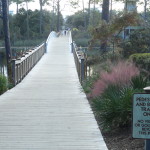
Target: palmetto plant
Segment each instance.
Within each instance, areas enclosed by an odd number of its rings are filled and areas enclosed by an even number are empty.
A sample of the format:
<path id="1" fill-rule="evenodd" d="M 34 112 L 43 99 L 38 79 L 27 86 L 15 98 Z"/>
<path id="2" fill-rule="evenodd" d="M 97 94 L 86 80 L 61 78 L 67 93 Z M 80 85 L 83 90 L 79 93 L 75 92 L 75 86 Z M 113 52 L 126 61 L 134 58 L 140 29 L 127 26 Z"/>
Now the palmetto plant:
<path id="1" fill-rule="evenodd" d="M 138 75 L 140 76 L 136 76 L 132 78 L 131 83 L 133 88 L 136 89 L 142 89 L 146 87 L 147 85 L 147 83 L 148 79 L 143 77 L 144 76 Z"/>
<path id="2" fill-rule="evenodd" d="M 119 127 L 129 125 L 131 121 L 132 103 L 132 99 L 133 93 L 136 91 L 130 86 L 124 86 L 122 87 L 114 85 L 109 85 L 107 89 L 106 88 L 102 95 L 101 96 L 94 99 L 92 105 L 92 107 L 97 117 L 102 120 L 102 125 L 106 127 L 104 128 Z"/>

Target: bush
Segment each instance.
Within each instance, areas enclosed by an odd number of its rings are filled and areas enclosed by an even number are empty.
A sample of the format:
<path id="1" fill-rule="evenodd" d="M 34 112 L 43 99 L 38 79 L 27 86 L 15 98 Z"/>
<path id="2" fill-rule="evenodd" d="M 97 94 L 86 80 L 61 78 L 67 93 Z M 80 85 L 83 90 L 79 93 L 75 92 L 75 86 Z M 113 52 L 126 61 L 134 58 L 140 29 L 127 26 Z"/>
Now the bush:
<path id="1" fill-rule="evenodd" d="M 99 75 L 95 74 L 94 75 L 87 77 L 85 81 L 84 79 L 82 86 L 85 93 L 90 93 L 94 82 L 97 80 L 98 76 Z"/>
<path id="2" fill-rule="evenodd" d="M 148 82 L 148 79 L 143 77 L 142 75 L 138 75 L 140 76 L 136 76 L 131 79 L 131 84 L 134 89 L 142 89 L 146 87 Z"/>
<path id="3" fill-rule="evenodd" d="M 7 89 L 7 78 L 4 76 L 0 74 L 0 94 L 3 94 Z"/>
<path id="4" fill-rule="evenodd" d="M 132 97 L 134 92 L 133 88 L 128 86 L 126 87 L 121 87 L 121 88 L 115 85 L 109 85 L 107 89 L 105 89 L 105 90 L 101 96 L 96 98 L 93 102 L 92 106 L 95 113 L 102 121 L 102 126 L 106 128 L 119 127 L 123 126 L 127 126 L 131 121 L 132 101 Z"/>
<path id="5" fill-rule="evenodd" d="M 73 38 L 73 42 L 74 40 L 78 47 L 80 46 L 84 47 L 88 47 L 88 42 L 90 39 L 90 37 L 87 31 L 81 30 L 74 30 L 72 33 Z"/>
<path id="6" fill-rule="evenodd" d="M 14 42 L 13 45 L 14 46 L 24 46 L 25 47 L 36 46 L 43 42 L 45 39 L 37 39 L 33 40 L 19 40 Z"/>
<path id="7" fill-rule="evenodd" d="M 132 77 L 137 76 L 139 73 L 139 71 L 137 67 L 132 63 L 125 62 L 121 61 L 123 62 L 120 61 L 119 63 L 111 67 L 111 71 L 109 72 L 102 72 L 100 75 L 100 76 L 99 80 L 96 81 L 93 88 L 92 92 L 92 96 L 94 97 L 98 96 L 102 93 L 103 93 L 106 88 L 110 85 L 122 86 L 126 85 L 130 85 Z"/>
<path id="8" fill-rule="evenodd" d="M 126 58 L 127 57 L 135 53 L 146 53 L 150 52 L 150 29 L 148 28 L 144 29 L 139 29 L 134 32 L 130 35 L 129 39 L 128 39 L 122 43 L 123 50 L 123 54 Z"/>
<path id="9" fill-rule="evenodd" d="M 129 60 L 133 61 L 136 65 L 142 69 L 142 74 L 146 76 L 150 76 L 149 72 L 150 68 L 150 53 L 138 53 L 131 55 L 129 58 Z"/>
<path id="10" fill-rule="evenodd" d="M 149 64 L 150 66 L 150 53 L 138 53 L 131 55 L 129 58 L 129 60 L 131 60 L 137 65 L 142 67 L 143 68 L 144 66 L 145 70 Z"/>
<path id="11" fill-rule="evenodd" d="M 83 47 L 87 47 L 88 45 L 88 43 L 89 39 L 81 38 L 77 38 L 79 39 L 75 39 L 75 42 L 79 48 L 80 46 Z"/>
<path id="12" fill-rule="evenodd" d="M 105 129 L 121 127 L 125 126 L 129 126 L 131 122 L 132 106 L 132 97 L 134 93 L 139 92 L 143 92 L 143 88 L 147 86 L 147 79 L 142 77 L 139 73 L 139 71 L 137 67 L 132 63 L 124 62 L 119 62 L 118 64 L 111 67 L 110 66 L 111 70 L 110 72 L 103 72 L 101 73 L 99 78 L 94 85 L 92 92 L 93 99 L 92 100 L 92 107 L 97 117 L 97 118 L 101 119 L 102 128 L 103 127 L 105 127 Z"/>

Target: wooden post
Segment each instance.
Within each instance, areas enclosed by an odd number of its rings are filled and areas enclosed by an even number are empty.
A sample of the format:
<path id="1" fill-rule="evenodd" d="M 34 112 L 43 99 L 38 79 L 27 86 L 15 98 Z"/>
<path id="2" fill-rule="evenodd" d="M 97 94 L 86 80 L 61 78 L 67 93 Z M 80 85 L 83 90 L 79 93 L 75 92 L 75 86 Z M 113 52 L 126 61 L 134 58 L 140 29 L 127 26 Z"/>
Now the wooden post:
<path id="1" fill-rule="evenodd" d="M 85 78 L 85 73 L 84 62 L 84 58 L 81 58 L 81 74 L 80 72 L 81 80 L 81 85 L 82 83 Z"/>
<path id="2" fill-rule="evenodd" d="M 45 41 L 45 53 L 47 53 L 47 43 Z"/>
<path id="3" fill-rule="evenodd" d="M 12 59 L 12 73 L 13 81 L 13 85 L 16 85 L 16 73 L 15 69 L 16 67 L 15 63 L 16 59 Z"/>
<path id="4" fill-rule="evenodd" d="M 148 139 L 146 139 L 145 142 L 145 150 L 150 150 L 150 140 Z M 150 85 L 149 87 L 145 87 L 144 90 L 147 94 L 150 94 Z"/>

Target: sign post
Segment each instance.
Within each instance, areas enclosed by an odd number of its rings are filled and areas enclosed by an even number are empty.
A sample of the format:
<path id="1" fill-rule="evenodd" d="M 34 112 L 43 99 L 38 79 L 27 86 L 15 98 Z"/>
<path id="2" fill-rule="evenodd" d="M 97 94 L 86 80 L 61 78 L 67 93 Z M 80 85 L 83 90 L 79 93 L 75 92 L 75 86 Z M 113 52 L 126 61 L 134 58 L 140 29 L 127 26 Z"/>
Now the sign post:
<path id="1" fill-rule="evenodd" d="M 147 92 L 145 93 L 134 94 L 133 99 L 133 117 L 132 121 L 133 119 L 132 130 L 132 134 L 133 138 L 137 138 L 146 139 L 145 142 L 145 150 L 150 150 L 150 86 L 149 89 L 149 93 L 147 88 L 145 88 L 143 89 Z"/>
<path id="2" fill-rule="evenodd" d="M 145 150 L 150 150 L 150 140 L 146 139 L 148 140 L 145 140 Z M 147 87 L 145 88 L 144 89 L 147 94 L 150 94 L 150 87 Z"/>

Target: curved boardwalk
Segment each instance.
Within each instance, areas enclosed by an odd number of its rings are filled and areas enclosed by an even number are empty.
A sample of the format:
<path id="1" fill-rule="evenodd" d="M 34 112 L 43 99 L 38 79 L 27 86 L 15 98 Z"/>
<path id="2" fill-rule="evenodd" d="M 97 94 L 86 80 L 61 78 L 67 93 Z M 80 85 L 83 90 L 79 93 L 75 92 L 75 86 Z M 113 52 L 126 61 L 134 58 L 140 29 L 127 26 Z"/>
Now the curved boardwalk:
<path id="1" fill-rule="evenodd" d="M 74 62 L 73 57 L 69 50 L 69 41 L 68 37 L 61 37 L 57 38 L 51 39 L 48 45 L 48 51 L 39 62 L 32 70 L 23 81 L 11 90 L 0 96 L 0 150 L 107 150 L 107 149 L 97 125 L 92 112 L 85 95 L 82 91 L 77 75 Z"/>

